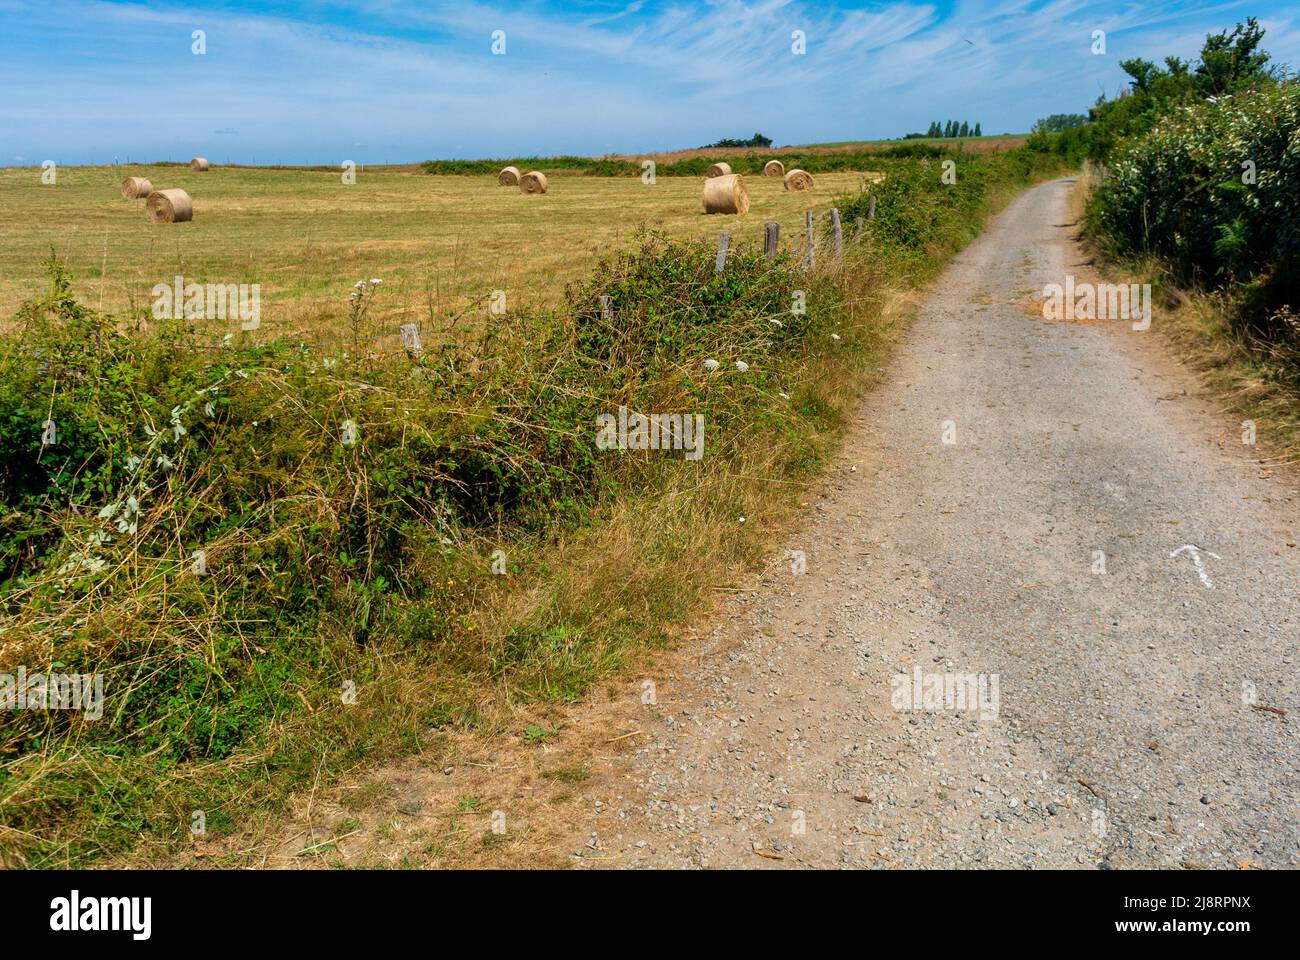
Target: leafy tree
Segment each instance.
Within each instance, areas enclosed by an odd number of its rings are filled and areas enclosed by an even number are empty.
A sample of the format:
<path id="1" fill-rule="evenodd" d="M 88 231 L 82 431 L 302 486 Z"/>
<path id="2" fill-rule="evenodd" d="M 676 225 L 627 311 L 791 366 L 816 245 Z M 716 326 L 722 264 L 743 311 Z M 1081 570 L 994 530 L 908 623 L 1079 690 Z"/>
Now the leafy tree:
<path id="1" fill-rule="evenodd" d="M 1192 73 L 1197 92 L 1204 98 L 1220 96 L 1275 79 L 1275 72 L 1268 65 L 1270 54 L 1258 49 L 1265 31 L 1252 16 L 1243 24 L 1237 24 L 1231 34 L 1224 32 L 1208 36 L 1202 49 L 1200 62 Z"/>
<path id="2" fill-rule="evenodd" d="M 978 122 L 976 122 L 973 132 L 973 136 L 978 137 L 982 136 L 981 129 L 981 124 Z"/>
<path id="3" fill-rule="evenodd" d="M 969 126 L 967 121 L 962 121 L 960 127 L 959 131 L 958 136 L 963 137 L 969 136 Z"/>
<path id="4" fill-rule="evenodd" d="M 1086 124 L 1088 120 L 1087 116 L 1080 114 L 1054 114 L 1036 121 L 1034 131 L 1040 130 L 1051 133 L 1056 133 Z"/>
<path id="5" fill-rule="evenodd" d="M 1172 56 L 1164 58 L 1163 67 L 1142 57 L 1121 61 L 1120 66 L 1130 78 L 1129 88 L 1114 100 L 1099 99 L 1090 111 L 1093 128 L 1091 152 L 1094 157 L 1104 158 L 1126 138 L 1149 132 L 1158 120 L 1183 105 L 1272 84 L 1278 79 L 1278 73 L 1270 64 L 1271 57 L 1259 47 L 1265 32 L 1254 18 L 1248 18 L 1244 24 L 1237 24 L 1233 30 L 1207 35 L 1198 60 L 1190 62 Z"/>
<path id="6" fill-rule="evenodd" d="M 773 140 L 756 132 L 751 138 L 745 139 L 726 138 L 710 144 L 703 145 L 700 149 L 746 147 L 757 147 L 766 148 L 771 146 Z"/>
<path id="7" fill-rule="evenodd" d="M 1160 119 L 1151 132 L 1131 137 L 1117 149 L 1108 175 L 1090 202 L 1089 220 L 1111 245 L 1123 253 L 1155 254 L 1185 283 L 1228 288 L 1235 302 L 1231 320 L 1241 324 L 1249 342 L 1267 344 L 1275 359 L 1289 363 L 1300 386 L 1300 325 L 1291 306 L 1300 303 L 1300 167 L 1292 162 L 1295 131 L 1300 128 L 1300 83 L 1290 80 L 1192 103 Z M 1262 175 L 1246 179 L 1243 171 L 1257 166 Z"/>

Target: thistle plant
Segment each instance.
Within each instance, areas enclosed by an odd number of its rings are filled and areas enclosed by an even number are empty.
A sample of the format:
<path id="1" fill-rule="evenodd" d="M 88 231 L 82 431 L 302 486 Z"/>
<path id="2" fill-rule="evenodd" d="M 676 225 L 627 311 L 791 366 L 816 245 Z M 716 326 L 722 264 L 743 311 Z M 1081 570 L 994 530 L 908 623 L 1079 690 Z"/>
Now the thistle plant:
<path id="1" fill-rule="evenodd" d="M 368 280 L 359 280 L 354 283 L 352 291 L 349 295 L 348 300 L 350 311 L 350 324 L 352 332 L 352 340 L 354 344 L 361 340 L 361 326 L 368 313 L 370 304 L 378 287 L 384 282 L 379 278 L 372 278 Z"/>

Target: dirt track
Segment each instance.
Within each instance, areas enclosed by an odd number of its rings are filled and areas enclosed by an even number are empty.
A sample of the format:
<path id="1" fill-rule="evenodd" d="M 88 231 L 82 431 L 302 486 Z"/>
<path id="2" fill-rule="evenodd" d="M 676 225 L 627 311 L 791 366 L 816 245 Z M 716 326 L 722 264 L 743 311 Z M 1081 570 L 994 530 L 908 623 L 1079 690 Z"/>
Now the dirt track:
<path id="1" fill-rule="evenodd" d="M 1155 337 L 1120 322 L 1050 322 L 1028 309 L 1046 283 L 1089 279 L 1066 221 L 1067 180 L 1024 193 L 951 267 L 927 301 L 880 389 L 868 400 L 805 530 L 785 546 L 806 554 L 806 574 L 784 561 L 727 608 L 696 668 L 664 684 L 664 698 L 645 720 L 653 738 L 582 789 L 591 794 L 580 854 L 595 866 L 901 867 L 914 866 L 1300 866 L 1297 640 L 1300 636 L 1300 523 L 1294 491 L 1262 472 L 1240 440 L 1240 427 L 1197 398 L 1194 378 L 1171 361 Z M 901 709 L 891 702 L 891 678 L 922 672 L 997 684 L 997 710 Z M 956 443 L 944 443 L 944 421 L 951 421 Z"/>

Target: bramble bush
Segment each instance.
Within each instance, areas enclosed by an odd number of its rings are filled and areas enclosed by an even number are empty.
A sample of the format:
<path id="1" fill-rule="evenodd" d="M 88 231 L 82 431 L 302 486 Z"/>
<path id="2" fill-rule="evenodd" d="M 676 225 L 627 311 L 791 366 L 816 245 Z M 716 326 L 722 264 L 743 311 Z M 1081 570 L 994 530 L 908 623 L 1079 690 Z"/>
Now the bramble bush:
<path id="1" fill-rule="evenodd" d="M 800 274 L 788 254 L 773 260 L 739 249 L 719 275 L 709 246 L 645 232 L 598 267 L 557 312 L 515 312 L 445 338 L 432 334 L 419 356 L 370 354 L 367 338 L 334 347 L 277 341 L 201 344 L 199 321 L 120 321 L 76 302 L 62 263 L 50 257 L 50 292 L 22 305 L 13 334 L 0 339 L 0 560 L 3 567 L 0 670 L 57 662 L 70 672 L 103 674 L 112 717 L 91 724 L 68 712 L 17 711 L 0 717 L 0 794 L 67 744 L 77 757 L 144 757 L 165 766 L 227 758 L 279 716 L 369 673 L 366 653 L 375 646 L 457 649 L 467 641 L 465 613 L 497 586 L 483 554 L 493 538 L 516 542 L 583 519 L 590 509 L 653 469 L 651 457 L 603 453 L 594 444 L 596 416 L 624 404 L 635 410 L 690 410 L 707 418 L 710 456 L 723 456 L 758 408 L 775 400 L 763 386 L 799 354 L 807 329 L 836 316 L 834 286 Z M 795 286 L 825 291 L 803 318 L 788 317 Z M 48 781 L 19 820 L 54 805 L 67 790 Z M 600 318 L 599 295 L 613 298 L 612 320 Z M 730 368 L 742 356 L 754 367 L 747 378 Z M 706 356 L 725 363 L 717 375 L 704 371 Z M 355 443 L 344 440 L 344 423 L 355 424 Z M 194 570 L 194 551 L 203 551 L 205 570 Z M 58 428 L 46 443 L 42 423 Z"/>

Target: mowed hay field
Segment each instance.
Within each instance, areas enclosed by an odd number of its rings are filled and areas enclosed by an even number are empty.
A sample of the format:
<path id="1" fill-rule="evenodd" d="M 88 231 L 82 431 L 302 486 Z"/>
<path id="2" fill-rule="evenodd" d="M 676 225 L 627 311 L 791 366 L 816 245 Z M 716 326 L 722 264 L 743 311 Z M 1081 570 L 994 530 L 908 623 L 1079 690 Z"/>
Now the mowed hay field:
<path id="1" fill-rule="evenodd" d="M 0 324 L 9 322 L 20 302 L 47 287 L 41 265 L 52 243 L 76 279 L 74 289 L 83 303 L 112 312 L 149 308 L 153 285 L 183 275 L 187 283 L 260 283 L 262 326 L 256 336 L 322 337 L 348 323 L 347 297 L 357 279 L 383 279 L 370 322 L 429 322 L 466 310 L 494 290 L 506 290 L 507 306 L 558 302 L 566 283 L 583 275 L 597 256 L 621 249 L 641 224 L 682 237 L 715 239 L 725 228 L 737 242 L 760 243 L 764 221 L 780 221 L 783 245 L 797 249 L 803 235 L 805 210 L 824 212 L 836 195 L 858 190 L 864 177 L 857 173 L 820 173 L 811 192 L 785 192 L 780 177 L 745 177 L 752 203 L 746 215 L 705 215 L 702 208 L 703 177 L 661 177 L 651 186 L 638 178 L 587 176 L 548 170 L 549 193 L 528 197 L 517 188 L 497 186 L 495 176 L 435 176 L 409 170 L 357 171 L 356 184 L 346 185 L 337 171 L 219 167 L 202 174 L 183 166 L 60 167 L 56 185 L 42 185 L 39 169 L 11 167 L 0 172 Z M 119 183 L 127 175 L 147 177 L 156 189 L 180 187 L 193 197 L 193 222 L 155 225 L 145 217 L 143 200 L 122 200 Z"/>

